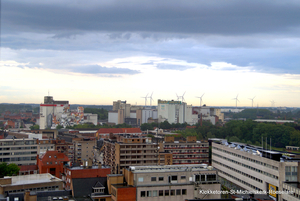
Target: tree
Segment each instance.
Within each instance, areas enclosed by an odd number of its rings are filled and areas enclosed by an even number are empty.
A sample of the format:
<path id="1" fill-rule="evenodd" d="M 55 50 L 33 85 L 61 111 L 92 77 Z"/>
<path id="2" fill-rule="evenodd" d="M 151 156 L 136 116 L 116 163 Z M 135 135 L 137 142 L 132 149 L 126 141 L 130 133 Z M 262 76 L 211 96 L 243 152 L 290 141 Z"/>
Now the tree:
<path id="1" fill-rule="evenodd" d="M 31 128 L 29 129 L 34 130 L 39 130 L 39 125 L 34 125 L 29 127 Z"/>
<path id="2" fill-rule="evenodd" d="M 7 168 L 7 176 L 17 175 L 19 173 L 20 167 L 19 168 L 16 164 L 12 163 L 8 165 Z"/>
<path id="3" fill-rule="evenodd" d="M 65 128 L 61 125 L 57 125 L 56 128 L 56 129 L 60 129 Z"/>
<path id="4" fill-rule="evenodd" d="M 8 163 L 0 163 L 0 178 L 1 178 L 5 176 L 9 176 L 16 175 L 18 174 L 20 169 L 16 164 L 12 163 L 8 165 L 6 164 Z"/>

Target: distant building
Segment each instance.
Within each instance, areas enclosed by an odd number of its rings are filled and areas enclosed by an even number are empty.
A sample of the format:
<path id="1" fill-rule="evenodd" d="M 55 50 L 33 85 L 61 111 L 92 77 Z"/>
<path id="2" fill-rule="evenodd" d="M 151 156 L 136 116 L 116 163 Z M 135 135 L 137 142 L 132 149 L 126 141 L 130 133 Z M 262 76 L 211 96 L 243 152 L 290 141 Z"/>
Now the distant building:
<path id="1" fill-rule="evenodd" d="M 55 101 L 52 96 L 45 96 L 44 99 L 44 103 L 40 105 L 40 120 L 39 118 L 40 129 L 45 129 L 49 128 L 54 129 L 59 125 L 64 126 L 62 127 L 69 126 L 73 126 L 79 124 L 88 123 L 92 123 L 95 125 L 99 124 L 98 123 L 98 118 L 97 114 L 85 113 L 84 112 L 84 108 L 82 107 L 78 107 L 76 111 L 71 111 L 69 101 Z"/>
<path id="2" fill-rule="evenodd" d="M 110 134 L 118 135 L 119 134 L 129 134 L 139 136 L 143 135 L 142 134 L 142 132 L 140 128 L 101 128 L 97 131 L 96 136 L 98 138 L 109 138 Z"/>
<path id="3" fill-rule="evenodd" d="M 141 106 L 133 106 L 125 101 L 118 100 L 113 102 L 113 110 L 108 112 L 108 123 L 112 123 L 116 125 L 125 123 L 129 125 L 135 126 L 139 126 L 144 123 L 148 123 L 148 119 L 157 119 L 158 115 L 157 114 L 157 110 L 148 108 Z"/>
<path id="4" fill-rule="evenodd" d="M 169 101 L 165 100 L 160 100 L 159 98 L 158 103 L 158 122 L 160 123 L 166 121 L 168 121 L 170 124 L 175 123 L 185 123 L 186 121 L 186 114 L 187 104 L 183 102 L 179 101 L 175 101 L 173 100 Z M 186 122 L 189 123 L 191 122 Z"/>
<path id="5" fill-rule="evenodd" d="M 67 112 L 70 108 L 69 101 L 55 101 L 52 96 L 45 96 L 44 99 L 44 103 L 42 104 L 40 104 L 40 118 L 39 122 L 40 124 L 40 129 L 42 129 L 51 128 L 54 121 L 62 117 L 63 113 Z"/>
<path id="6" fill-rule="evenodd" d="M 262 123 L 262 122 L 265 123 L 274 123 L 278 124 L 291 123 L 295 123 L 295 121 L 291 120 L 279 120 L 265 119 L 258 119 L 254 120 L 255 122 Z"/>
<path id="7" fill-rule="evenodd" d="M 197 114 L 198 116 L 198 120 L 201 121 L 209 121 L 214 125 L 218 122 L 224 122 L 224 115 L 225 114 L 221 113 L 221 109 L 214 108 L 203 105 L 205 106 L 198 107 L 194 107 L 193 110 L 193 114 Z"/>

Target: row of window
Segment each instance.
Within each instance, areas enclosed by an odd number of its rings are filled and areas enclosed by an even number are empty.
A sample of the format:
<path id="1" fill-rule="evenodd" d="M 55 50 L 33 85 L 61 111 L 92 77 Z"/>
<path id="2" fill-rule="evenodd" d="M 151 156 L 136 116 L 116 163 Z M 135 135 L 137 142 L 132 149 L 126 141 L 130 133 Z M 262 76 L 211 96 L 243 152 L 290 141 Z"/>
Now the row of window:
<path id="1" fill-rule="evenodd" d="M 220 155 L 213 153 L 211 154 L 214 155 L 218 157 L 222 158 L 233 163 L 237 164 L 252 170 L 260 173 L 270 177 L 278 180 L 278 176 L 274 175 L 264 171 L 258 169 L 253 167 L 240 162 L 236 161 Z"/>
<path id="2" fill-rule="evenodd" d="M 169 190 L 161 190 L 145 191 L 141 191 L 140 193 L 140 197 L 154 197 L 171 196 L 177 196 L 186 195 L 187 193 L 187 189 L 173 189 Z"/>
<path id="3" fill-rule="evenodd" d="M 13 157 L 9 158 L 0 158 L 0 162 L 4 162 L 17 161 L 29 161 L 36 160 L 36 157 Z"/>
<path id="4" fill-rule="evenodd" d="M 215 147 L 212 148 L 229 154 L 243 159 L 246 160 L 253 162 L 266 167 L 273 169 L 278 170 L 278 167 L 270 165 L 271 164 L 264 163 L 262 162 L 248 157 L 242 156 L 238 154 L 231 152 Z"/>
<path id="5" fill-rule="evenodd" d="M 177 175 L 173 175 L 175 176 L 170 176 L 170 179 L 173 181 L 177 181 Z M 157 181 L 157 177 L 151 177 L 151 181 L 153 182 Z M 158 177 L 158 181 L 164 181 L 164 177 Z M 180 176 L 181 181 L 182 180 L 186 180 L 186 176 Z"/>
<path id="6" fill-rule="evenodd" d="M 0 142 L 1 147 L 2 146 L 17 145 L 27 145 L 36 144 L 36 141 L 35 140 L 17 141 L 13 140 L 13 141 Z"/>
<path id="7" fill-rule="evenodd" d="M 241 183 L 243 183 L 243 184 L 248 186 L 252 188 L 253 189 L 257 190 L 258 191 L 262 191 L 262 189 L 258 188 L 255 186 L 253 186 L 253 185 L 246 182 L 245 181 L 238 178 L 223 171 L 219 170 L 217 170 L 221 173 L 222 173 L 227 176 L 232 178 Z"/>
<path id="8" fill-rule="evenodd" d="M 214 160 L 212 160 L 214 164 L 215 163 L 216 163 L 227 168 L 236 172 L 245 176 L 261 183 L 263 183 L 263 182 L 262 180 L 252 176 L 248 174 L 243 172 L 231 167 L 221 163 Z"/>
<path id="9" fill-rule="evenodd" d="M 25 189 L 21 189 L 15 190 L 5 191 L 6 194 L 9 193 L 23 192 L 28 191 L 46 191 L 59 190 L 59 186 L 45 186 L 47 187 L 32 188 Z"/>

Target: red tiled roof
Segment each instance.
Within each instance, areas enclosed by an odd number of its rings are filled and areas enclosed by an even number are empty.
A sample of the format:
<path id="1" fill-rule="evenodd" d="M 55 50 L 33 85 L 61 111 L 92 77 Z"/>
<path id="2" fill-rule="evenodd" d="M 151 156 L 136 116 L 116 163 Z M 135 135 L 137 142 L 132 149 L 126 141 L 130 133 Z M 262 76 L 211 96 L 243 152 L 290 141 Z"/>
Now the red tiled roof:
<path id="1" fill-rule="evenodd" d="M 142 133 L 141 129 L 139 128 L 100 128 L 97 132 L 98 134 L 111 133 Z"/>
<path id="2" fill-rule="evenodd" d="M 39 169 L 37 167 L 37 165 L 23 165 L 19 166 L 20 168 L 19 172 L 20 171 L 31 171 Z"/>
<path id="3" fill-rule="evenodd" d="M 122 128 L 123 132 L 126 133 L 142 133 L 141 129 L 139 128 Z"/>
<path id="4" fill-rule="evenodd" d="M 120 128 L 101 128 L 96 132 L 100 134 L 103 133 L 123 133 L 122 129 Z"/>

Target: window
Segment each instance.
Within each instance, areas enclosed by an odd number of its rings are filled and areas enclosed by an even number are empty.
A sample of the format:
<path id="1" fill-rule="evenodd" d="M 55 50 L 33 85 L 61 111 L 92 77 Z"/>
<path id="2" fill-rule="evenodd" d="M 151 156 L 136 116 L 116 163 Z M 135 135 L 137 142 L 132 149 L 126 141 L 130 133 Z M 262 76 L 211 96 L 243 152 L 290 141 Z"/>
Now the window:
<path id="1" fill-rule="evenodd" d="M 151 197 L 152 191 L 147 191 L 147 197 Z"/>
<path id="2" fill-rule="evenodd" d="M 186 195 L 187 194 L 187 190 L 186 189 L 182 189 L 182 195 Z"/>
<path id="3" fill-rule="evenodd" d="M 151 181 L 156 181 L 156 177 L 151 177 Z"/>
<path id="4" fill-rule="evenodd" d="M 177 189 L 176 191 L 176 195 L 181 195 L 181 189 Z"/>
<path id="5" fill-rule="evenodd" d="M 159 181 L 164 181 L 164 177 L 159 177 Z"/>
<path id="6" fill-rule="evenodd" d="M 146 195 L 145 191 L 141 191 L 141 196 L 139 197 L 146 197 Z"/>
<path id="7" fill-rule="evenodd" d="M 207 175 L 207 181 L 216 181 L 216 175 Z"/>
<path id="8" fill-rule="evenodd" d="M 186 179 L 186 176 L 181 176 L 181 179 L 184 180 Z"/>
<path id="9" fill-rule="evenodd" d="M 173 176 L 171 176 L 171 180 L 173 181 L 177 181 L 177 175 Z"/>
<path id="10" fill-rule="evenodd" d="M 165 196 L 169 196 L 169 190 L 165 190 Z"/>
<path id="11" fill-rule="evenodd" d="M 154 190 L 153 193 L 153 197 L 157 197 L 157 190 Z"/>
<path id="12" fill-rule="evenodd" d="M 170 190 L 170 194 L 171 196 L 175 196 L 175 190 Z"/>
<path id="13" fill-rule="evenodd" d="M 163 190 L 159 190 L 159 196 L 163 196 L 164 195 Z"/>
<path id="14" fill-rule="evenodd" d="M 143 182 L 143 177 L 138 177 L 138 182 Z"/>

